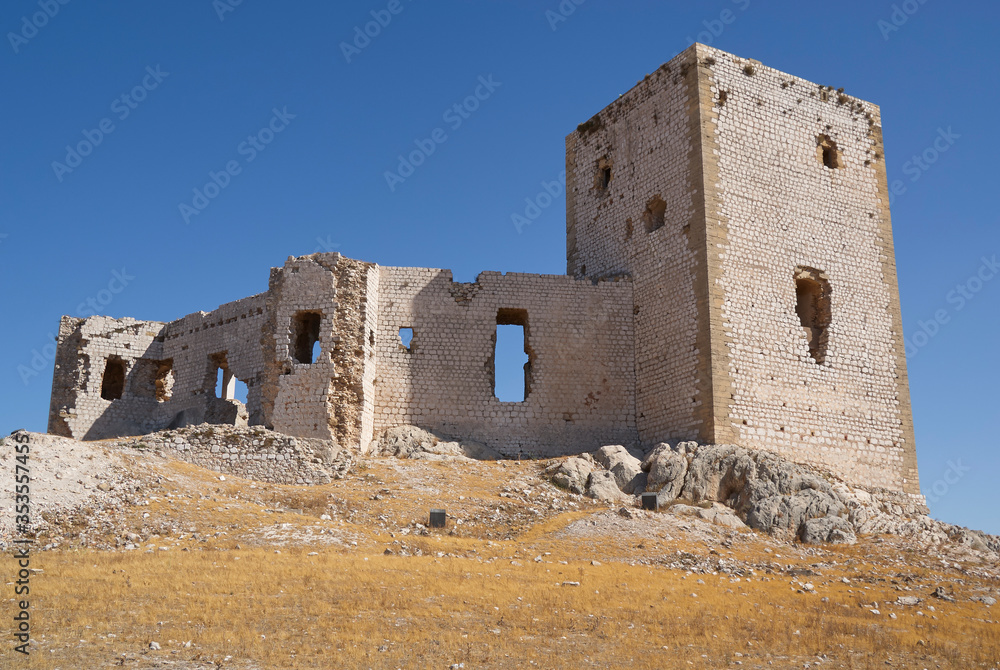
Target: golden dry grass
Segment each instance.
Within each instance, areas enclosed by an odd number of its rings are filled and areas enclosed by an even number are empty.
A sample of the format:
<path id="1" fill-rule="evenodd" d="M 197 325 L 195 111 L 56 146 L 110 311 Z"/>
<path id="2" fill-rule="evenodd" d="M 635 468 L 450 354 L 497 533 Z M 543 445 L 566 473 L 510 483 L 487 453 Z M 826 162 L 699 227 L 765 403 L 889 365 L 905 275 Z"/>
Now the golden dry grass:
<path id="1" fill-rule="evenodd" d="M 554 512 L 504 542 L 491 540 L 472 524 L 456 535 L 414 536 L 372 526 L 377 513 L 403 521 L 422 520 L 428 503 L 443 500 L 451 510 L 473 512 L 510 501 L 500 495 L 502 487 L 534 468 L 480 464 L 472 475 L 452 466 L 422 466 L 438 484 L 439 493 L 407 488 L 404 476 L 390 469 L 322 487 L 283 487 L 228 480 L 186 464 L 170 464 L 150 506 L 134 508 L 134 524 L 157 522 L 198 526 L 198 539 L 187 533 L 148 541 L 170 550 L 115 552 L 63 550 L 37 554 L 32 567 L 44 569 L 32 582 L 34 652 L 28 661 L 13 657 L 9 642 L 0 655 L 1 667 L 54 668 L 110 667 L 125 653 L 124 667 L 157 667 L 163 661 L 208 661 L 232 668 L 432 668 L 464 663 L 466 668 L 653 668 L 802 667 L 823 655 L 822 668 L 1000 668 L 1000 626 L 985 606 L 967 600 L 975 581 L 937 573 L 896 545 L 865 542 L 857 546 L 828 548 L 811 555 L 751 533 L 728 549 L 655 533 L 583 542 L 558 531 L 603 509 L 584 505 L 578 511 Z M 784 553 L 780 563 L 806 567 L 822 560 L 821 574 L 800 580 L 814 582 L 817 594 L 804 593 L 793 576 L 759 570 L 753 578 L 692 574 L 656 565 L 631 565 L 630 558 L 670 556 L 679 550 L 706 557 L 712 550 L 729 559 L 761 565 Z M 248 531 L 283 524 L 296 528 L 318 524 L 320 513 L 348 509 L 324 524 L 359 540 L 356 548 L 345 544 L 272 546 L 248 540 Z M 892 606 L 905 583 L 957 582 L 958 603 L 926 602 L 920 608 Z M 411 556 L 384 556 L 393 539 L 404 540 Z M 375 509 L 369 498 L 381 490 L 391 490 Z M 302 509 L 304 514 L 265 512 L 276 507 Z M 163 647 L 148 653 L 151 640 Z M 869 612 L 879 602 L 880 615 Z"/>

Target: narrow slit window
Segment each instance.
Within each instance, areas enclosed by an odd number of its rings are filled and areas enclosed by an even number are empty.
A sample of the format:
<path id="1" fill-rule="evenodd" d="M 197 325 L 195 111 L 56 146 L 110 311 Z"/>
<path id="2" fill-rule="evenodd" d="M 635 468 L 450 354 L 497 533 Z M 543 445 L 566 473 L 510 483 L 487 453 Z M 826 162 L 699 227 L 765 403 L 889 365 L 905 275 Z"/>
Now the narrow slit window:
<path id="1" fill-rule="evenodd" d="M 604 167 L 601 171 L 601 180 L 602 188 L 607 189 L 611 183 L 612 177 L 612 172 L 611 167 Z"/>
<path id="2" fill-rule="evenodd" d="M 302 364 L 312 364 L 318 359 L 321 352 L 320 339 L 320 330 L 322 314 L 318 312 L 305 311 L 296 313 L 292 320 L 292 351 L 295 362 Z"/>
<path id="3" fill-rule="evenodd" d="M 796 311 L 807 342 L 810 356 L 816 363 L 823 364 L 826 359 L 831 319 L 830 287 L 828 281 L 819 271 L 806 268 L 798 268 L 795 277 L 796 301 Z"/>
<path id="4" fill-rule="evenodd" d="M 236 378 L 226 367 L 218 367 L 216 374 L 216 397 L 223 399 L 234 399 Z"/>
<path id="5" fill-rule="evenodd" d="M 116 400 L 121 398 L 124 390 L 126 375 L 126 366 L 125 361 L 116 356 L 111 356 L 107 360 L 101 387 L 101 397 L 106 400 Z"/>
<path id="6" fill-rule="evenodd" d="M 492 366 L 494 396 L 502 402 L 524 402 L 530 393 L 533 357 L 529 342 L 529 330 L 526 310 L 512 309 L 502 309 L 498 311 Z"/>
<path id="7" fill-rule="evenodd" d="M 408 351 L 412 351 L 412 343 L 414 335 L 414 330 L 410 327 L 401 327 L 399 330 L 399 334 L 400 342 L 403 348 Z"/>

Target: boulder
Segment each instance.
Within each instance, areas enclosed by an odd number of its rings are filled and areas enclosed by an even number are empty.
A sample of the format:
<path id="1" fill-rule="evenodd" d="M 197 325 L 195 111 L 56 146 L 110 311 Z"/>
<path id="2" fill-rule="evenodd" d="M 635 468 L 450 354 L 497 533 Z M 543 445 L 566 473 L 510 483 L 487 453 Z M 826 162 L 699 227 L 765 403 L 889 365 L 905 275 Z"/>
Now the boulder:
<path id="1" fill-rule="evenodd" d="M 368 452 L 374 456 L 394 456 L 407 459 L 412 453 L 419 451 L 425 451 L 434 447 L 440 440 L 433 434 L 415 426 L 403 425 L 385 429 L 374 439 L 369 443 Z"/>
<path id="2" fill-rule="evenodd" d="M 608 502 L 625 502 L 630 498 L 621 492 L 618 486 L 614 475 L 608 471 L 593 471 L 588 478 L 586 495 L 601 501 Z"/>
<path id="3" fill-rule="evenodd" d="M 586 493 L 588 479 L 593 469 L 593 464 L 582 458 L 572 457 L 561 463 L 552 475 L 553 484 L 577 494 L 582 494 Z"/>
<path id="4" fill-rule="evenodd" d="M 646 472 L 650 472 L 653 462 L 663 455 L 674 451 L 670 444 L 666 443 L 659 443 L 648 453 L 645 456 L 641 463 L 641 469 Z"/>
<path id="5" fill-rule="evenodd" d="M 624 447 L 619 445 L 601 447 L 594 455 L 594 460 L 613 474 L 616 485 L 621 491 L 627 494 L 632 494 L 636 488 L 639 476 L 642 472 L 641 467 L 641 461 Z"/>
<path id="6" fill-rule="evenodd" d="M 657 454 L 650 463 L 646 486 L 646 490 L 660 493 L 660 500 L 668 502 L 677 498 L 683 488 L 688 466 L 687 458 L 683 455 L 668 449 Z"/>

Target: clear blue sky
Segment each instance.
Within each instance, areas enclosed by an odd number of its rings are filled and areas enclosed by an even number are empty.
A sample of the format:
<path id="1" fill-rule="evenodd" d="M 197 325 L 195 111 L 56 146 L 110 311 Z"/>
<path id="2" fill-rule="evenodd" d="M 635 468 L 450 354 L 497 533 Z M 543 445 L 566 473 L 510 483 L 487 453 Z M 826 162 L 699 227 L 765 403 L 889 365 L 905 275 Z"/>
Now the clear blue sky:
<path id="1" fill-rule="evenodd" d="M 185 0 L 170 3 L 7 0 L 0 9 L 2 106 L 0 180 L 0 260 L 3 268 L 1 429 L 45 430 L 53 364 L 45 350 L 62 314 L 88 314 L 88 299 L 109 316 L 169 320 L 267 289 L 268 269 L 288 257 L 327 249 L 382 264 L 453 268 L 458 279 L 471 280 L 482 269 L 552 273 L 565 272 L 564 200 L 558 199 L 518 232 L 510 218 L 564 169 L 564 136 L 695 39 L 882 105 L 888 174 L 906 188 L 892 207 L 906 337 L 913 339 L 924 323 L 933 336 L 917 337 L 910 373 L 922 483 L 934 513 L 944 519 L 1000 533 L 1000 512 L 991 495 L 1000 471 L 997 425 L 1000 280 L 976 280 L 983 259 L 1000 253 L 995 196 L 1000 137 L 993 126 L 1000 104 L 998 3 L 925 0 L 894 2 L 673 2 L 589 0 L 555 0 L 268 2 L 261 0 Z M 413 174 L 390 190 L 384 173 L 440 127 L 446 138 Z M 231 162 L 239 172 L 210 200 L 197 202 L 194 193 Z M 484 77 L 480 108 L 466 118 L 444 118 L 445 111 L 477 90 Z M 373 16 L 389 24 L 346 56 L 344 48 Z M 913 163 L 949 128 L 953 139 L 931 165 Z M 87 138 L 101 140 L 86 157 L 67 156 L 66 148 Z M 201 210 L 183 217 L 180 203 Z M 951 293 L 963 284 L 970 300 Z"/>

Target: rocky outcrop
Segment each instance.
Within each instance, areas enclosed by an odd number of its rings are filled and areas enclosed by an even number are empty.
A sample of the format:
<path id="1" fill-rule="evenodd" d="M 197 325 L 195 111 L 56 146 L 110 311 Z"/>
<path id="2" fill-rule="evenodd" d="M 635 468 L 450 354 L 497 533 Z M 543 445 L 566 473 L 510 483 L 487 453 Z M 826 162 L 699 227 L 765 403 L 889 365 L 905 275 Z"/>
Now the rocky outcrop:
<path id="1" fill-rule="evenodd" d="M 826 473 L 787 460 L 769 452 L 728 445 L 699 445 L 695 442 L 656 445 L 641 458 L 635 451 L 619 445 L 604 446 L 596 452 L 551 465 L 545 472 L 557 486 L 612 504 L 644 492 L 657 492 L 659 508 L 735 528 L 746 527 L 808 543 L 854 543 L 860 534 L 892 534 L 918 537 L 931 544 L 956 543 L 986 554 L 1000 554 L 1000 538 L 930 519 L 921 498 L 898 492 L 851 487 Z"/>
<path id="2" fill-rule="evenodd" d="M 500 454 L 480 443 L 471 441 L 452 441 L 415 426 L 404 425 L 385 429 L 369 443 L 367 454 L 373 456 L 391 456 L 402 458 L 433 460 L 444 460 L 464 458 L 479 460 L 497 460 L 501 458 Z"/>

